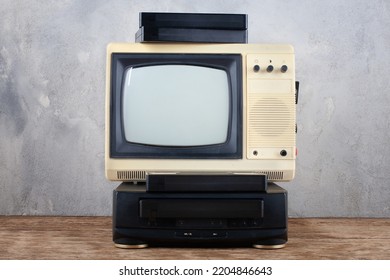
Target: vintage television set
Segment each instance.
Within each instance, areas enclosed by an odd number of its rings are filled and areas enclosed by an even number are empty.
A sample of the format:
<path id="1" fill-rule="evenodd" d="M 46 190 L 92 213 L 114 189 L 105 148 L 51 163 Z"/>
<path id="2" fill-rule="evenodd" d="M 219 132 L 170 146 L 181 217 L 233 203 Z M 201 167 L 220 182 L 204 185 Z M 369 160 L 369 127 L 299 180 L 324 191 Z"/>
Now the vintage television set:
<path id="1" fill-rule="evenodd" d="M 116 181 L 141 182 L 146 180 L 147 175 L 153 173 L 178 174 L 265 174 L 270 182 L 289 181 L 293 179 L 295 171 L 296 147 L 296 105 L 294 49 L 289 45 L 237 44 L 163 43 L 112 43 L 107 47 L 106 98 L 106 125 L 105 170 L 107 179 Z"/>

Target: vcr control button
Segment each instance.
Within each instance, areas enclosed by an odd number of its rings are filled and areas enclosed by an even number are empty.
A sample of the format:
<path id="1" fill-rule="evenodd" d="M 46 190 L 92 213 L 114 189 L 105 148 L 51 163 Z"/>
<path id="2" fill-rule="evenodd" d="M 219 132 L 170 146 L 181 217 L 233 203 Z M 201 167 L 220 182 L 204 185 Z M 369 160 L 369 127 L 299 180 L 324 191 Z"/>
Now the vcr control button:
<path id="1" fill-rule="evenodd" d="M 188 231 L 177 231 L 179 232 L 175 232 L 175 235 L 178 237 L 185 237 L 187 238 L 196 237 L 196 234 L 192 233 L 194 232 Z"/>
<path id="2" fill-rule="evenodd" d="M 268 71 L 266 72 L 272 72 L 274 69 L 273 65 L 269 65 L 266 70 Z"/>
<path id="3" fill-rule="evenodd" d="M 286 65 L 282 65 L 281 68 L 281 72 L 283 73 L 287 72 L 288 68 L 288 66 Z"/>
<path id="4" fill-rule="evenodd" d="M 255 65 L 253 68 L 254 72 L 256 72 L 260 71 L 260 66 L 259 65 Z"/>
<path id="5" fill-rule="evenodd" d="M 217 238 L 226 237 L 227 235 L 227 233 L 225 232 L 208 232 L 210 233 L 206 233 L 205 237 L 210 237 Z"/>

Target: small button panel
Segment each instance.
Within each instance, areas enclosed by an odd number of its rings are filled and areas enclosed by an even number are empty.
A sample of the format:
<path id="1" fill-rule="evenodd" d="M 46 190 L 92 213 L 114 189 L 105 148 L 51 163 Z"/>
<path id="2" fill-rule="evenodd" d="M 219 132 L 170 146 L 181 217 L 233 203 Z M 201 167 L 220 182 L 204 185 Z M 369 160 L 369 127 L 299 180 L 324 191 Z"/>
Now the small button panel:
<path id="1" fill-rule="evenodd" d="M 176 231 L 175 233 L 175 236 L 181 238 L 189 238 L 187 239 L 193 238 L 197 239 L 206 238 L 216 238 L 216 239 L 220 238 L 224 238 L 227 236 L 227 232 L 226 231 L 216 230 L 212 231 L 214 230 L 184 230 L 180 231 Z"/>
<path id="2" fill-rule="evenodd" d="M 292 73 L 293 65 L 292 57 L 288 55 L 278 54 L 248 54 L 247 59 L 248 67 L 249 67 L 248 71 L 248 75 L 250 76 L 255 73 L 260 74 L 272 73 L 273 74 L 285 74 Z"/>

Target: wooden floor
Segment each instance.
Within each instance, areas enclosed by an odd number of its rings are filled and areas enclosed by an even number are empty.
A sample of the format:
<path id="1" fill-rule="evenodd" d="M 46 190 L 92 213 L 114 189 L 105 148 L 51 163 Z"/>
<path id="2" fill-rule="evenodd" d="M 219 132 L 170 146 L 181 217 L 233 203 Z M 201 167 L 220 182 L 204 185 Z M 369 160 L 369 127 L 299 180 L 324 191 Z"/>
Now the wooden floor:
<path id="1" fill-rule="evenodd" d="M 27 216 L 15 217 L 0 216 L 0 259 L 157 259 L 296 259 L 390 259 L 390 219 L 289 219 L 289 240 L 286 248 L 275 250 L 262 250 L 251 248 L 158 248 L 137 249 L 129 250 L 115 248 L 112 241 L 111 224 L 111 217 L 35 217 Z"/>

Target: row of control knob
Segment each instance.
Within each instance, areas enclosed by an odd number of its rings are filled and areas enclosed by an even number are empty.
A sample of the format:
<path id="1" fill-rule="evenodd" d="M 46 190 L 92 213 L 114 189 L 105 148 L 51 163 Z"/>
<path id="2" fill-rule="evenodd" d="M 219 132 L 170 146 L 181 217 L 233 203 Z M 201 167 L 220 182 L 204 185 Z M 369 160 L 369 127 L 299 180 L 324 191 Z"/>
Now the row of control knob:
<path id="1" fill-rule="evenodd" d="M 288 66 L 287 65 L 283 65 L 280 67 L 280 71 L 283 73 L 287 72 L 288 68 Z M 274 70 L 274 66 L 273 65 L 269 65 L 266 69 L 266 71 L 270 73 L 271 72 Z M 260 70 L 260 66 L 256 64 L 255 66 L 254 64 L 253 71 L 255 72 L 259 72 Z"/>

